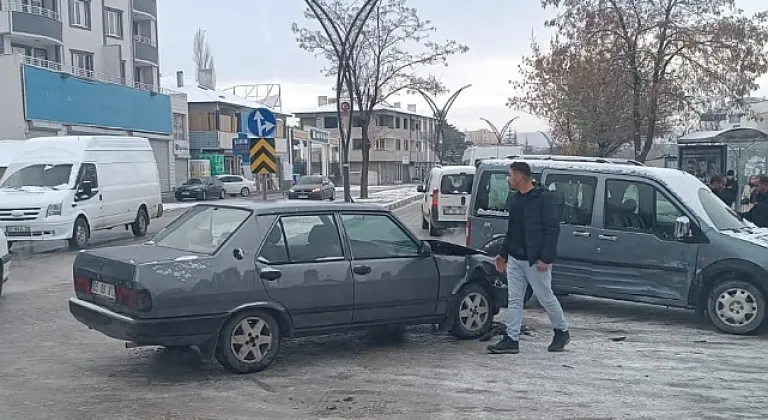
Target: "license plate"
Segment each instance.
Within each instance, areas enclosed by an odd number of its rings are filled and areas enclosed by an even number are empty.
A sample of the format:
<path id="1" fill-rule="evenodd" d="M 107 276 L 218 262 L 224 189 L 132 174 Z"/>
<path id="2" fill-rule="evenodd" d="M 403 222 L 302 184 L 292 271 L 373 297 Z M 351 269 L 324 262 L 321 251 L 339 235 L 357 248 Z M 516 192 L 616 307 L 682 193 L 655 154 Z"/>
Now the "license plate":
<path id="1" fill-rule="evenodd" d="M 191 194 L 188 192 L 183 192 L 182 191 L 181 195 L 187 196 Z"/>
<path id="2" fill-rule="evenodd" d="M 466 213 L 466 208 L 464 207 L 452 207 L 448 208 L 445 208 L 443 212 L 446 215 L 461 215 Z"/>
<path id="3" fill-rule="evenodd" d="M 309 195 L 307 194 L 298 194 L 298 197 L 301 198 L 308 198 Z"/>
<path id="4" fill-rule="evenodd" d="M 6 233 L 9 234 L 27 234 L 31 231 L 29 226 L 7 226 L 6 229 Z"/>
<path id="5" fill-rule="evenodd" d="M 115 289 L 114 285 L 97 281 L 92 281 L 91 290 L 92 294 L 97 295 L 103 296 L 114 300 L 116 296 Z"/>

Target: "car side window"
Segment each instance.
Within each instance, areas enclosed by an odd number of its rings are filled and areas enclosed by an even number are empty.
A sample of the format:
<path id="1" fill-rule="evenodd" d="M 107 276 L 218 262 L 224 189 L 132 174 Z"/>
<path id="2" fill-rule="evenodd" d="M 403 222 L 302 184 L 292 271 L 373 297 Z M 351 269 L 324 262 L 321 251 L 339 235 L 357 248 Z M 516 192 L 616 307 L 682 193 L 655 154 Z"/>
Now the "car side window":
<path id="1" fill-rule="evenodd" d="M 549 174 L 546 178 L 546 187 L 551 191 L 554 196 L 558 215 L 561 224 L 581 226 L 589 226 L 592 220 L 595 194 L 597 183 L 597 178 L 592 176 L 577 175 L 569 174 Z"/>
<path id="2" fill-rule="evenodd" d="M 638 181 L 614 180 L 608 179 L 606 183 L 605 209 L 604 222 L 605 228 L 618 230 L 643 232 L 653 234 L 663 239 L 674 239 L 674 226 L 676 219 L 684 214 L 662 191 L 652 185 Z"/>
<path id="3" fill-rule="evenodd" d="M 319 262 L 325 260 L 335 260 L 344 258 L 338 228 L 332 214 L 317 215 L 283 216 L 270 233 L 259 255 L 263 261 L 275 264 L 288 262 L 293 263 Z"/>
<path id="4" fill-rule="evenodd" d="M 420 256 L 420 247 L 418 243 L 387 215 L 379 214 L 342 214 L 342 222 L 349 240 L 353 259 L 371 259 L 413 257 Z"/>

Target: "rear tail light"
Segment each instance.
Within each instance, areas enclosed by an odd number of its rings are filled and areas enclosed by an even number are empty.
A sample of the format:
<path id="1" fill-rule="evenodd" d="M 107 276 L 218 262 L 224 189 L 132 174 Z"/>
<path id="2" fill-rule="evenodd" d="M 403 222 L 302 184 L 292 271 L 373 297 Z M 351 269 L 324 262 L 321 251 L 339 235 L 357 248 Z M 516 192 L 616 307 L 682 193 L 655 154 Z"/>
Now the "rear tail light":
<path id="1" fill-rule="evenodd" d="M 465 234 L 465 246 L 470 247 L 471 226 L 471 221 L 469 218 L 466 223 Z"/>
<path id="2" fill-rule="evenodd" d="M 432 195 L 432 202 L 431 204 L 432 208 L 436 208 L 438 207 L 439 197 L 439 191 L 438 189 L 434 189 Z"/>
<path id="3" fill-rule="evenodd" d="M 136 291 L 136 290 L 119 287 L 116 287 L 115 291 L 116 293 L 116 301 L 120 304 L 132 309 L 135 309 L 142 312 L 148 312 L 152 310 L 153 303 L 151 295 L 147 290 L 142 290 Z"/>
<path id="4" fill-rule="evenodd" d="M 82 276 L 76 276 L 74 280 L 75 293 L 91 294 L 91 281 L 88 277 Z"/>

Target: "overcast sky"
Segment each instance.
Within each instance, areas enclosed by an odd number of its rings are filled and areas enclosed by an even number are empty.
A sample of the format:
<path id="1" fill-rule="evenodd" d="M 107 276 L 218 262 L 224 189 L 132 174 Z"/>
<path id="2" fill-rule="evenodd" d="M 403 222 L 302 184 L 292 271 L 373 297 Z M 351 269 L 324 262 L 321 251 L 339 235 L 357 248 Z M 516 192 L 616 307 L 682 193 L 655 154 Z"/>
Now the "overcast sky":
<path id="1" fill-rule="evenodd" d="M 216 8 L 210 0 L 183 0 L 163 0 L 158 3 L 161 72 L 167 76 L 181 69 L 192 79 L 194 69 L 192 47 L 194 34 L 198 27 L 205 28 L 216 62 L 218 88 L 224 88 L 239 84 L 278 83 L 282 85 L 283 106 L 285 111 L 315 106 L 318 95 L 332 95 L 332 82 L 319 73 L 325 62 L 298 47 L 291 29 L 292 22 L 303 24 L 304 1 L 298 0 L 275 1 L 261 0 L 224 0 Z M 512 117 L 520 115 L 514 126 L 520 132 L 546 129 L 546 123 L 532 116 L 522 115 L 506 107 L 505 102 L 512 93 L 508 80 L 516 77 L 521 57 L 529 52 L 529 42 L 533 33 L 541 40 L 549 39 L 549 33 L 542 23 L 550 15 L 539 7 L 539 0 L 410 0 L 409 4 L 419 9 L 421 18 L 431 20 L 437 28 L 433 40 L 454 39 L 469 46 L 471 50 L 467 54 L 451 57 L 449 67 L 438 67 L 426 70 L 440 77 L 449 89 L 456 89 L 466 84 L 474 85 L 462 94 L 449 114 L 449 121 L 461 129 L 474 129 L 484 127 L 480 117 L 488 118 L 499 126 Z M 750 12 L 768 8 L 765 0 L 736 0 L 739 6 Z M 396 99 L 404 104 L 415 103 L 423 111 L 427 105 L 412 95 Z M 768 85 L 768 78 L 763 77 L 762 85 Z"/>

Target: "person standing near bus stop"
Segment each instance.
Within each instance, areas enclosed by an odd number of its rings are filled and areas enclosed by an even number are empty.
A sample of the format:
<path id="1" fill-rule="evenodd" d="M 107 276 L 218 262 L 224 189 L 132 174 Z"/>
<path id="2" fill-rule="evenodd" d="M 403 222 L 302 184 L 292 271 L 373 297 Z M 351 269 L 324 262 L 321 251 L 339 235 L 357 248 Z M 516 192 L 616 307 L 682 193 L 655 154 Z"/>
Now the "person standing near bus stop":
<path id="1" fill-rule="evenodd" d="M 552 264 L 555 260 L 560 228 L 554 198 L 548 189 L 534 183 L 530 166 L 524 162 L 514 162 L 509 166 L 508 183 L 511 189 L 516 191 L 510 201 L 507 233 L 501 255 L 496 256 L 495 264 L 498 271 L 502 273 L 506 265 L 508 284 L 508 321 L 506 333 L 499 342 L 488 347 L 489 352 L 495 354 L 519 354 L 519 340 L 523 314 L 524 296 L 529 283 L 538 301 L 546 311 L 554 331 L 554 337 L 547 351 L 554 352 L 563 351 L 570 340 L 568 326 L 562 308 L 551 287 Z"/>

